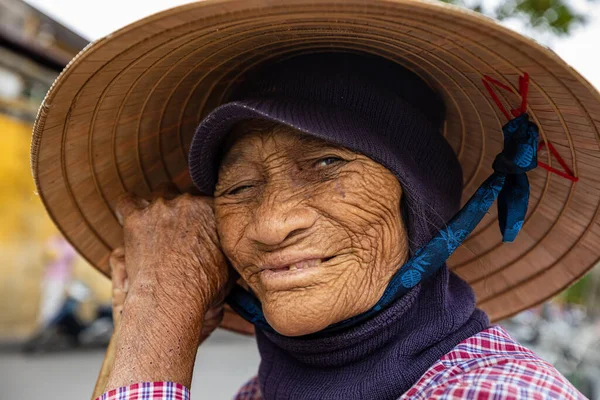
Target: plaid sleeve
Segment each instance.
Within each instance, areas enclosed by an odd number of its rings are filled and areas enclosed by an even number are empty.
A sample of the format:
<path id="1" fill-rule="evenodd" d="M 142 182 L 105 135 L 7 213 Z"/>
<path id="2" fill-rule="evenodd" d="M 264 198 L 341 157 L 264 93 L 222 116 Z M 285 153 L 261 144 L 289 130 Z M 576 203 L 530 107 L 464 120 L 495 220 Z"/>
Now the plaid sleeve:
<path id="1" fill-rule="evenodd" d="M 143 382 L 120 388 L 111 390 L 99 397 L 95 400 L 190 400 L 190 393 L 188 388 L 180 384 L 172 382 Z"/>
<path id="2" fill-rule="evenodd" d="M 464 375 L 457 379 L 451 379 L 422 392 L 415 398 L 422 399 L 455 400 L 466 399 L 489 400 L 514 400 L 527 399 L 544 400 L 548 399 L 565 400 L 585 400 L 584 396 L 579 393 L 574 387 L 565 381 L 535 368 L 527 367 L 521 368 L 513 366 L 506 368 L 482 368 L 476 373 Z"/>
<path id="3" fill-rule="evenodd" d="M 445 400 L 455 399 L 492 400 L 515 400 L 526 399 L 545 400 L 549 399 L 564 400 L 585 400 L 584 396 L 574 387 L 550 364 L 541 359 L 531 351 L 513 340 L 503 328 L 495 326 L 481 332 L 462 342 L 433 365 L 410 390 L 402 396 L 400 400 L 426 400 L 430 399 Z"/>
<path id="4" fill-rule="evenodd" d="M 242 386 L 234 398 L 234 400 L 262 400 L 262 396 L 257 376 L 255 376 Z"/>

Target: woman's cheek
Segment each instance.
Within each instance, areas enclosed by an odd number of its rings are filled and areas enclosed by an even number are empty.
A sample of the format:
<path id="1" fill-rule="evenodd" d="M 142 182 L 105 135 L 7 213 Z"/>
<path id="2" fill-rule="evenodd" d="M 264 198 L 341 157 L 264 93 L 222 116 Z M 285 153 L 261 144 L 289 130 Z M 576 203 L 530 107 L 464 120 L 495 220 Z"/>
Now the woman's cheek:
<path id="1" fill-rule="evenodd" d="M 247 221 L 245 221 L 244 212 L 227 209 L 222 211 L 217 205 L 216 210 L 217 228 L 218 230 L 221 248 L 226 256 L 234 266 L 239 263 L 239 248 L 243 241 L 243 233 L 247 224 Z"/>

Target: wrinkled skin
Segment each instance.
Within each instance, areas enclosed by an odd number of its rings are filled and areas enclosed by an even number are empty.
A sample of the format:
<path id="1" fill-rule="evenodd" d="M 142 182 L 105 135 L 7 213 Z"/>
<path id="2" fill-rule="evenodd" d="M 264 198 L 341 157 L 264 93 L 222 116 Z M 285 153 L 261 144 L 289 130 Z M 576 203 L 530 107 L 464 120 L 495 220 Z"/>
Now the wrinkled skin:
<path id="1" fill-rule="evenodd" d="M 222 318 L 222 305 L 227 289 L 231 287 L 230 269 L 219 245 L 213 208 L 213 199 L 208 197 L 194 197 L 188 194 L 178 196 L 165 189 L 154 193 L 152 203 L 129 194 L 119 200 L 116 211 L 124 230 L 124 247 L 113 250 L 109 262 L 112 270 L 113 290 L 113 312 L 117 326 L 117 347 L 114 364 L 107 385 L 107 390 L 143 381 L 174 381 L 189 387 L 198 345 L 214 330 Z"/>
<path id="2" fill-rule="evenodd" d="M 400 209 L 401 188 L 395 176 L 379 164 L 362 155 L 304 135 L 289 128 L 257 121 L 248 121 L 238 125 L 232 135 L 233 143 L 223 159 L 214 198 L 186 196 L 160 189 L 150 202 L 129 194 L 120 199 L 116 211 L 124 230 L 124 246 L 112 252 L 110 259 L 113 279 L 113 306 L 118 326 L 115 359 L 106 389 L 147 381 L 174 381 L 189 387 L 198 346 L 217 326 L 222 316 L 222 302 L 236 275 L 229 267 L 227 260 L 259 298 L 268 322 L 281 334 L 292 336 L 309 334 L 370 309 L 381 296 L 391 277 L 408 256 L 408 247 Z M 290 267 L 309 266 L 288 271 Z"/>
<path id="3" fill-rule="evenodd" d="M 390 171 L 367 157 L 307 136 L 284 126 L 257 121 L 249 121 L 238 125 L 233 134 L 238 137 L 224 158 L 220 169 L 215 195 L 215 210 L 220 243 L 225 254 L 233 266 L 261 301 L 266 318 L 272 327 L 283 335 L 293 336 L 309 334 L 370 309 L 381 296 L 391 277 L 408 256 L 407 241 L 400 210 L 401 188 L 397 179 Z M 289 279 L 268 279 L 262 269 L 274 266 L 280 267 L 306 258 L 322 260 L 320 265 L 297 271 L 288 271 Z"/>

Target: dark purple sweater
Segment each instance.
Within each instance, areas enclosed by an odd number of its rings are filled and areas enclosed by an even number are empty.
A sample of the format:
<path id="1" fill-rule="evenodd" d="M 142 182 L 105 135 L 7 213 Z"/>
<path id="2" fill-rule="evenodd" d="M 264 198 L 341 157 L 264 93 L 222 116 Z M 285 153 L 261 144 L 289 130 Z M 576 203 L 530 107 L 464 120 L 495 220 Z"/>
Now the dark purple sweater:
<path id="1" fill-rule="evenodd" d="M 410 292 L 373 318 L 360 324 L 324 337 L 303 337 L 293 338 L 258 330 L 256 335 L 261 356 L 259 379 L 264 399 L 396 399 L 411 387 L 429 367 L 463 340 L 487 328 L 490 322 L 484 312 L 475 308 L 475 300 L 473 292 L 469 285 L 444 267 L 439 270 L 433 278 L 413 288 Z"/>

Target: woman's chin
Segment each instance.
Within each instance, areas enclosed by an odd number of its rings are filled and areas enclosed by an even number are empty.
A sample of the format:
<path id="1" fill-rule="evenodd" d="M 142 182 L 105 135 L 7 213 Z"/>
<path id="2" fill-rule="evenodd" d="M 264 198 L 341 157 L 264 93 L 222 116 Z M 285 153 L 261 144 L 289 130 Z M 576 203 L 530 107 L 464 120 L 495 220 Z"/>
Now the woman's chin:
<path id="1" fill-rule="evenodd" d="M 313 324 L 310 326 L 303 324 L 298 324 L 293 322 L 281 321 L 276 318 L 273 320 L 267 317 L 267 320 L 273 329 L 280 334 L 284 336 L 293 337 L 308 335 L 314 333 L 319 332 L 325 328 L 330 324 L 319 324 L 321 325 Z"/>
<path id="2" fill-rule="evenodd" d="M 270 326 L 281 335 L 293 337 L 307 335 L 318 332 L 324 329 L 336 321 L 331 321 L 324 315 L 315 315 L 311 313 L 304 313 L 297 312 L 287 309 L 288 307 L 269 310 L 269 307 L 263 307 L 266 319 Z"/>

